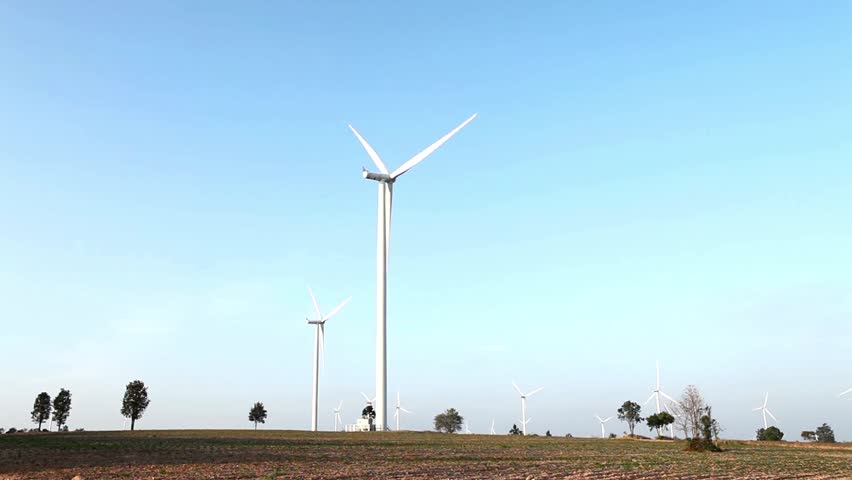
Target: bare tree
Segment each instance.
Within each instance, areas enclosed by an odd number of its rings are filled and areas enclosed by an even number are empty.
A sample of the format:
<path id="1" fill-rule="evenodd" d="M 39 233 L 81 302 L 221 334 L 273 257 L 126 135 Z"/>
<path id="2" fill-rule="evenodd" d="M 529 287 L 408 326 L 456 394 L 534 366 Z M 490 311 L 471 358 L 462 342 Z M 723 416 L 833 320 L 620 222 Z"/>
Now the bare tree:
<path id="1" fill-rule="evenodd" d="M 695 385 L 688 385 L 682 394 L 677 406 L 678 414 L 676 424 L 678 428 L 682 431 L 687 438 L 699 438 L 701 431 L 701 418 L 705 413 L 705 403 L 699 391 Z"/>

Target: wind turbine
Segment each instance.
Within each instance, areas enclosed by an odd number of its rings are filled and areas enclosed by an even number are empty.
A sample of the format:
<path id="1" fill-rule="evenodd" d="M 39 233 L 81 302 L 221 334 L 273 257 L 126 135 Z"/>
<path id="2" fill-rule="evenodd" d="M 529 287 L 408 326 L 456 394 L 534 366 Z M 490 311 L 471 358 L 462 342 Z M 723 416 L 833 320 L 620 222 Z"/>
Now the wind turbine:
<path id="1" fill-rule="evenodd" d="M 496 435 L 495 426 L 495 419 L 492 419 L 492 422 L 490 430 L 490 434 L 492 435 Z"/>
<path id="2" fill-rule="evenodd" d="M 764 424 L 764 429 L 768 428 L 767 413 L 774 421 L 778 422 L 777 418 L 769 411 L 767 407 L 768 399 L 768 393 L 766 393 L 764 404 L 761 406 L 753 409 L 752 411 L 762 411 L 763 418 Z"/>
<path id="3" fill-rule="evenodd" d="M 839 394 L 838 397 L 844 396 L 845 395 L 851 392 L 852 392 L 852 388 L 849 389 Z"/>
<path id="4" fill-rule="evenodd" d="M 663 392 L 661 388 L 660 373 L 660 369 L 659 360 L 656 363 L 656 387 L 644 405 L 647 405 L 652 399 L 656 399 L 656 412 L 657 414 L 661 413 L 661 397 L 667 399 L 672 402 L 677 403 L 674 399 L 664 392 Z M 660 430 L 661 429 L 657 428 L 658 437 L 660 434 Z"/>
<path id="5" fill-rule="evenodd" d="M 522 427 L 522 431 L 525 436 L 526 434 L 526 427 L 527 423 L 531 420 L 526 418 L 525 408 L 526 400 L 529 397 L 542 390 L 543 390 L 543 387 L 538 388 L 528 393 L 524 394 L 517 385 L 513 381 L 513 386 L 519 394 L 521 398 L 522 412 L 522 421 L 521 419 Z"/>
<path id="6" fill-rule="evenodd" d="M 348 125 L 378 169 L 379 173 L 370 172 L 362 167 L 362 178 L 378 181 L 377 264 L 377 330 L 376 361 L 376 390 L 377 396 L 376 411 L 378 424 L 376 428 L 384 430 L 387 423 L 387 362 L 386 358 L 387 348 L 386 328 L 387 312 L 387 284 L 388 262 L 393 186 L 397 178 L 419 163 L 441 146 L 476 117 L 475 113 L 458 126 L 431 145 L 405 162 L 393 172 L 389 171 L 377 153 L 355 129 L 352 125 Z"/>
<path id="7" fill-rule="evenodd" d="M 605 438 L 605 426 L 604 424 L 609 421 L 613 418 L 612 416 L 605 418 L 607 419 L 602 419 L 601 417 L 596 414 L 595 415 L 595 416 L 600 423 L 601 431 L 601 438 Z"/>
<path id="8" fill-rule="evenodd" d="M 323 316 L 317 301 L 313 294 L 312 290 L 308 288 L 317 316 L 316 320 L 307 319 L 307 323 L 315 326 L 315 332 L 313 372 L 313 389 L 311 419 L 311 431 L 317 431 L 318 401 L 318 378 L 320 362 L 320 357 L 322 357 L 324 365 L 324 323 L 341 310 L 351 299 L 351 296 L 345 300 L 335 308 L 327 315 Z"/>
<path id="9" fill-rule="evenodd" d="M 399 392 L 398 391 L 397 399 L 397 403 L 396 410 L 394 415 L 396 418 L 396 430 L 400 432 L 400 422 L 401 412 L 408 413 L 410 414 L 411 412 L 403 407 L 401 405 Z"/>
<path id="10" fill-rule="evenodd" d="M 342 406 L 342 401 L 340 401 L 339 406 L 335 409 L 333 410 L 334 414 L 334 431 L 337 432 L 338 430 L 338 425 L 343 425 L 342 416 L 341 418 Z"/>
<path id="11" fill-rule="evenodd" d="M 466 421 L 465 424 L 465 434 L 470 434 L 474 433 L 469 429 L 469 425 Z"/>

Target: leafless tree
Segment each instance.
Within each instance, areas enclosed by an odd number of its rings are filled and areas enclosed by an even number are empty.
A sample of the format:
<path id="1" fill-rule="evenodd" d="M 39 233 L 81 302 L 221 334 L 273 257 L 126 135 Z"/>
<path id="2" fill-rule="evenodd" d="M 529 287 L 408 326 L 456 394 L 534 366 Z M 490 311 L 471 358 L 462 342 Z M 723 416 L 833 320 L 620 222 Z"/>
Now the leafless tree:
<path id="1" fill-rule="evenodd" d="M 705 402 L 696 386 L 692 385 L 688 385 L 682 394 L 677 406 L 678 414 L 676 425 L 684 434 L 688 438 L 699 438 L 701 430 L 701 418 L 705 411 Z"/>

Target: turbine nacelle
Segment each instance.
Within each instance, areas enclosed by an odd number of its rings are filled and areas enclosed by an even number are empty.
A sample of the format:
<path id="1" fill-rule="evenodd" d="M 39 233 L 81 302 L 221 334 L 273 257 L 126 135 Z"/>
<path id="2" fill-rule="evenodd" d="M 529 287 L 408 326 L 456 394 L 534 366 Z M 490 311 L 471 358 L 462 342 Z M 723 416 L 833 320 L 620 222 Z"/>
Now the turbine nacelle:
<path id="1" fill-rule="evenodd" d="M 391 183 L 395 180 L 388 174 L 371 172 L 362 167 L 362 177 L 365 179 L 381 182 L 387 183 Z"/>

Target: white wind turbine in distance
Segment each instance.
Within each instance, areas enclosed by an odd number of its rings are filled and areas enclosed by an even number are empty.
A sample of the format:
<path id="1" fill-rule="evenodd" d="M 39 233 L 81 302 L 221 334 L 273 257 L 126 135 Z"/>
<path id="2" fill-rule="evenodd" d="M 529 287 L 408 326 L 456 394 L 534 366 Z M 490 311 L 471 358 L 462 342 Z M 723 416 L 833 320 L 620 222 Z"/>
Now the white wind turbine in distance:
<path id="1" fill-rule="evenodd" d="M 342 416 L 341 417 L 342 407 L 342 402 L 341 400 L 337 408 L 333 410 L 334 414 L 334 430 L 335 432 L 339 431 L 339 429 L 338 425 L 343 425 Z"/>
<path id="2" fill-rule="evenodd" d="M 595 414 L 595 418 L 600 422 L 601 432 L 601 438 L 605 438 L 605 423 L 609 421 L 613 418 L 612 416 L 605 418 L 607 419 L 602 419 L 599 415 Z"/>
<path id="3" fill-rule="evenodd" d="M 396 430 L 400 432 L 400 421 L 401 413 L 411 413 L 410 411 L 401 406 L 400 395 L 398 391 L 396 410 L 394 415 L 396 420 Z"/>
<path id="4" fill-rule="evenodd" d="M 351 297 L 347 298 L 327 315 L 323 316 L 317 301 L 313 294 L 312 290 L 308 288 L 317 316 L 316 320 L 307 319 L 307 323 L 315 326 L 314 358 L 313 367 L 313 389 L 311 413 L 311 431 L 317 431 L 318 408 L 318 378 L 319 374 L 320 358 L 322 358 L 324 363 L 324 330 L 325 322 L 340 311 L 351 299 Z"/>
<path id="5" fill-rule="evenodd" d="M 664 392 L 662 390 L 661 386 L 659 361 L 656 362 L 656 387 L 644 405 L 647 405 L 652 399 L 656 399 L 656 413 L 658 414 L 662 412 L 662 407 L 666 399 L 676 404 L 677 403 L 674 399 Z M 658 437 L 661 431 L 657 428 Z"/>
<path id="6" fill-rule="evenodd" d="M 768 401 L 768 393 L 767 391 L 763 405 L 759 407 L 753 409 L 752 411 L 762 411 L 764 425 L 764 429 L 768 428 L 767 414 L 776 422 L 778 422 L 777 418 L 771 413 L 767 407 Z"/>
<path id="7" fill-rule="evenodd" d="M 528 422 L 531 421 L 531 418 L 527 419 L 526 414 L 526 399 L 537 393 L 543 389 L 543 387 L 538 388 L 528 393 L 523 393 L 519 387 L 513 382 L 513 386 L 520 396 L 521 397 L 522 415 L 521 424 L 522 422 L 522 431 L 525 436 L 526 434 L 526 427 Z"/>
<path id="8" fill-rule="evenodd" d="M 492 435 L 496 435 L 495 426 L 495 419 L 492 419 L 492 422 L 490 430 L 490 434 Z"/>
<path id="9" fill-rule="evenodd" d="M 375 406 L 378 429 L 385 430 L 387 423 L 387 363 L 386 359 L 387 347 L 386 333 L 388 256 L 392 205 L 393 185 L 399 177 L 431 154 L 476 117 L 476 113 L 434 143 L 402 164 L 402 165 L 391 173 L 376 152 L 352 125 L 348 125 L 378 169 L 379 173 L 370 172 L 362 167 L 362 176 L 366 179 L 378 181 L 377 264 L 377 330 L 376 361 L 376 387 L 377 401 Z"/>

